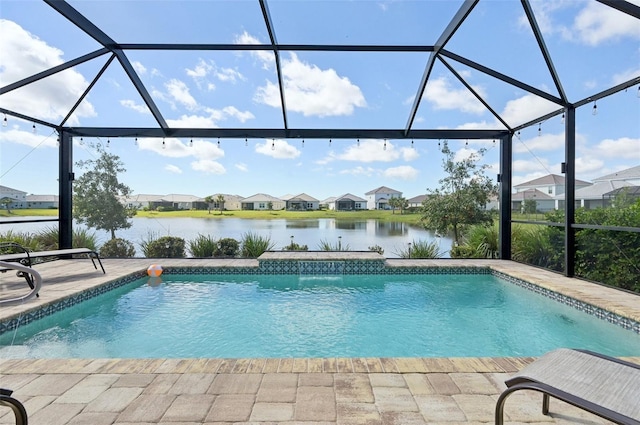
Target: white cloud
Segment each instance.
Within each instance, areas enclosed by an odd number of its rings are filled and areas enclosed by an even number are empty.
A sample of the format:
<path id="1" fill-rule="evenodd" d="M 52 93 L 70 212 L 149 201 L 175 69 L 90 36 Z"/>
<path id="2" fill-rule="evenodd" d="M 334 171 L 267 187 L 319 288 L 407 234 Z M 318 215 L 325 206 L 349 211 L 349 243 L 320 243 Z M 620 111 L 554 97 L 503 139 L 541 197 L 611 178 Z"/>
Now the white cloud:
<path id="1" fill-rule="evenodd" d="M 48 129 L 46 134 L 34 134 L 30 131 L 25 131 L 19 130 L 19 126 L 15 125 L 8 129 L 3 129 L 0 133 L 0 141 L 3 142 L 14 143 L 24 145 L 35 148 L 39 146 L 44 147 L 57 147 L 57 134 Z"/>
<path id="2" fill-rule="evenodd" d="M 400 148 L 400 150 L 402 157 L 404 161 L 409 162 L 415 160 L 421 156 L 417 150 L 418 149 L 410 148 Z"/>
<path id="3" fill-rule="evenodd" d="M 528 94 L 516 99 L 508 101 L 502 113 L 500 114 L 506 122 L 514 126 L 528 121 L 559 109 L 559 106 L 547 100 L 532 94 Z"/>
<path id="4" fill-rule="evenodd" d="M 265 139 L 264 143 L 257 143 L 254 150 L 258 153 L 278 159 L 293 159 L 299 156 L 301 153 L 297 148 L 289 144 L 287 141 L 279 139 L 270 141 Z"/>
<path id="5" fill-rule="evenodd" d="M 317 116 L 321 117 L 347 115 L 351 115 L 356 107 L 366 107 L 367 103 L 359 87 L 351 82 L 347 77 L 342 77 L 333 69 L 320 69 L 318 66 L 301 61 L 295 53 L 290 53 L 290 58 L 282 61 L 282 70 L 285 98 L 288 110 L 301 113 L 305 116 Z M 281 104 L 279 86 L 268 80 L 265 85 L 258 88 L 254 97 L 256 102 L 279 108 Z"/>
<path id="6" fill-rule="evenodd" d="M 247 111 L 239 111 L 236 107 L 232 106 L 228 106 L 221 109 L 226 118 L 226 116 L 235 118 L 239 121 L 243 123 L 250 119 L 256 118 L 251 112 Z"/>
<path id="7" fill-rule="evenodd" d="M 565 137 L 563 133 L 550 134 L 543 133 L 539 136 L 535 136 L 531 138 L 521 141 L 516 137 L 514 137 L 513 144 L 513 152 L 516 153 L 534 152 L 564 150 Z"/>
<path id="8" fill-rule="evenodd" d="M 165 87 L 172 99 L 186 107 L 187 109 L 192 110 L 196 109 L 198 105 L 196 100 L 191 96 L 189 89 L 185 83 L 176 79 L 172 79 L 165 83 Z"/>
<path id="9" fill-rule="evenodd" d="M 218 127 L 214 120 L 211 116 L 189 115 L 183 115 L 178 119 L 174 120 L 168 119 L 166 121 L 170 127 L 181 128 L 216 128 Z"/>
<path id="10" fill-rule="evenodd" d="M 187 76 L 196 79 L 200 79 L 205 77 L 214 69 L 214 65 L 210 62 L 207 62 L 200 58 L 196 66 L 192 69 L 187 68 L 185 69 Z"/>
<path id="11" fill-rule="evenodd" d="M 137 61 L 133 61 L 132 64 L 132 65 L 134 69 L 138 74 L 143 75 L 147 73 L 147 69 L 146 68 L 141 62 Z"/>
<path id="12" fill-rule="evenodd" d="M 192 156 L 201 160 L 214 160 L 224 157 L 224 151 L 214 143 L 202 140 L 193 140 L 193 146 L 184 143 L 180 140 L 175 138 L 167 138 L 163 139 L 153 138 L 138 138 L 138 145 L 140 150 L 148 150 L 156 153 L 162 156 L 175 158 Z"/>
<path id="13" fill-rule="evenodd" d="M 245 80 L 246 78 L 238 71 L 234 69 L 230 68 L 220 68 L 216 73 L 216 77 L 221 81 L 234 83 L 239 80 Z"/>
<path id="14" fill-rule="evenodd" d="M 339 172 L 339 174 L 347 174 L 356 176 L 360 176 L 369 177 L 379 174 L 379 171 L 371 167 L 366 167 L 359 166 L 351 168 L 345 169 Z"/>
<path id="15" fill-rule="evenodd" d="M 587 156 L 583 157 L 577 157 L 575 163 L 575 168 L 577 173 L 582 174 L 587 174 L 595 172 L 602 169 L 606 162 L 598 158 Z M 638 157 L 640 158 L 640 154 Z"/>
<path id="16" fill-rule="evenodd" d="M 431 79 L 428 83 L 423 94 L 423 98 L 430 102 L 436 109 L 445 110 L 458 110 L 464 112 L 476 114 L 483 114 L 486 110 L 485 106 L 468 90 L 463 86 L 458 89 L 452 88 L 450 81 L 445 77 L 440 77 L 435 79 Z M 486 99 L 486 94 L 483 88 L 478 86 L 473 86 L 474 90 L 479 93 L 482 97 Z"/>
<path id="17" fill-rule="evenodd" d="M 573 24 L 573 29 L 579 40 L 589 45 L 595 46 L 612 39 L 629 38 L 636 39 L 640 39 L 640 26 L 635 18 L 618 11 L 610 7 L 599 4 L 596 2 L 587 2 L 585 7 L 578 13 Z M 640 4 L 637 0 L 631 2 Z"/>
<path id="18" fill-rule="evenodd" d="M 174 174 L 181 174 L 183 173 L 181 169 L 177 166 L 170 164 L 168 164 L 163 168 L 167 171 Z"/>
<path id="19" fill-rule="evenodd" d="M 640 75 L 640 68 L 636 68 L 634 69 L 628 69 L 616 74 L 612 78 L 612 84 L 617 85 L 636 78 Z"/>
<path id="20" fill-rule="evenodd" d="M 598 157 L 613 158 L 624 158 L 634 162 L 640 162 L 640 139 L 636 138 L 623 137 L 618 139 L 607 139 L 603 140 L 594 147 L 594 152 Z"/>
<path id="21" fill-rule="evenodd" d="M 406 165 L 394 167 L 384 170 L 383 175 L 384 177 L 397 179 L 404 180 L 414 180 L 419 176 L 419 171 L 413 167 Z"/>
<path id="22" fill-rule="evenodd" d="M 274 55 L 271 51 L 267 50 L 254 50 L 256 51 L 251 51 L 251 55 L 257 58 L 263 64 L 263 68 L 270 69 L 275 63 L 275 59 Z M 234 39 L 235 44 L 262 44 L 259 39 L 249 34 L 245 31 Z"/>
<path id="23" fill-rule="evenodd" d="M 120 104 L 126 108 L 130 109 L 143 114 L 150 114 L 150 112 L 148 108 L 145 104 L 136 104 L 134 100 L 126 99 L 120 100 Z"/>
<path id="24" fill-rule="evenodd" d="M 221 175 L 226 173 L 226 169 L 219 163 L 215 161 L 208 159 L 202 159 L 195 161 L 191 162 L 191 166 L 193 170 L 199 171 L 203 172 L 207 174 L 212 174 Z"/>
<path id="25" fill-rule="evenodd" d="M 89 84 L 81 74 L 73 69 L 68 70 L 50 76 L 34 84 L 28 85 L 2 95 L 2 106 L 7 109 L 19 111 L 23 114 L 50 121 L 58 121 L 66 116 L 71 108 L 82 94 Z M 5 19 L 0 19 L 0 52 L 2 52 L 2 64 L 0 68 L 0 86 L 4 86 L 58 65 L 64 63 L 62 51 L 49 45 L 13 22 Z M 78 125 L 81 117 L 92 117 L 97 115 L 92 104 L 85 98 L 69 120 L 68 125 Z"/>
<path id="26" fill-rule="evenodd" d="M 237 163 L 233 166 L 235 166 L 235 168 L 243 172 L 247 172 L 248 171 L 248 167 L 247 164 L 243 163 Z"/>

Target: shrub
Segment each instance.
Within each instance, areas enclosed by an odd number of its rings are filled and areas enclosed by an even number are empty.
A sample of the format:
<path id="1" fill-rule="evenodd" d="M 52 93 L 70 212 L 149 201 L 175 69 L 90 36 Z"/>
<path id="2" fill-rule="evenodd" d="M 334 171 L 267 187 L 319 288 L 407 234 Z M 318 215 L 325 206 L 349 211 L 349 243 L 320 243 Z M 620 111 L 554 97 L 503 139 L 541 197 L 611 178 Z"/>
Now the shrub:
<path id="1" fill-rule="evenodd" d="M 170 236 L 164 236 L 148 242 L 143 247 L 143 251 L 146 257 L 151 258 L 185 258 L 185 241 L 183 238 Z"/>
<path id="2" fill-rule="evenodd" d="M 24 232 L 15 232 L 10 230 L 5 233 L 0 233 L 0 241 L 5 242 L 14 242 L 24 247 L 34 251 L 42 250 L 42 247 L 39 241 L 35 238 L 33 234 Z"/>
<path id="3" fill-rule="evenodd" d="M 384 254 L 384 250 L 382 247 L 378 245 L 373 245 L 375 246 L 369 246 L 368 249 L 370 251 L 380 253 L 378 254 L 382 255 Z"/>
<path id="4" fill-rule="evenodd" d="M 130 258 L 135 256 L 136 251 L 134 245 L 130 242 L 124 239 L 120 238 L 116 238 L 108 241 L 102 245 L 99 252 L 102 257 L 121 258 Z"/>
<path id="5" fill-rule="evenodd" d="M 325 240 L 321 240 L 318 246 L 319 250 L 324 251 L 349 251 L 351 247 L 347 244 L 342 244 L 341 240 L 340 240 L 334 245 L 329 242 L 330 241 Z"/>
<path id="6" fill-rule="evenodd" d="M 440 250 L 439 242 L 435 240 L 431 241 L 421 240 L 413 240 L 411 245 L 408 245 L 407 248 L 403 249 L 396 253 L 400 258 L 423 259 L 431 259 L 440 258 L 443 256 L 444 252 Z"/>
<path id="7" fill-rule="evenodd" d="M 240 248 L 240 242 L 232 238 L 222 238 L 217 242 L 216 249 L 214 253 L 214 257 L 234 257 L 238 256 Z"/>
<path id="8" fill-rule="evenodd" d="M 217 249 L 218 245 L 217 241 L 209 235 L 203 235 L 199 234 L 194 240 L 189 241 L 189 251 L 193 257 L 213 257 Z"/>
<path id="9" fill-rule="evenodd" d="M 272 250 L 275 245 L 270 239 L 270 237 L 264 237 L 257 234 L 250 232 L 248 232 L 243 235 L 242 240 L 242 257 L 247 258 L 257 258 L 266 251 Z"/>
<path id="10" fill-rule="evenodd" d="M 87 229 L 74 227 L 72 237 L 72 248 L 88 248 L 93 250 L 97 250 L 97 239 L 95 232 L 91 232 Z M 36 233 L 35 237 L 38 241 L 42 249 L 49 250 L 54 250 L 59 248 L 59 228 L 55 227 L 48 227 Z"/>
<path id="11" fill-rule="evenodd" d="M 291 242 L 291 243 L 283 248 L 283 251 L 308 251 L 308 246 L 306 245 L 300 245 L 292 241 Z"/>

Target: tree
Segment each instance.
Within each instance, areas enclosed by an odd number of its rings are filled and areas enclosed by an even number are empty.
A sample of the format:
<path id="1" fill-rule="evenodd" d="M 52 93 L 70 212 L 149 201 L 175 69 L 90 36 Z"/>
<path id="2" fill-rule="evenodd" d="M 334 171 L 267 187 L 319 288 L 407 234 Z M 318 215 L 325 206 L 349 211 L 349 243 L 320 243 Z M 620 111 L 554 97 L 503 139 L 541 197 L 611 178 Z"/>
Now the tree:
<path id="1" fill-rule="evenodd" d="M 215 199 L 215 201 L 218 205 L 220 211 L 220 215 L 224 214 L 223 213 L 224 206 L 225 200 L 224 195 L 220 194 L 218 194 L 218 195 Z"/>
<path id="2" fill-rule="evenodd" d="M 11 214 L 10 206 L 14 201 L 12 198 L 8 197 L 3 197 L 0 201 L 1 204 L 5 206 L 3 207 L 7 210 L 8 214 Z"/>
<path id="3" fill-rule="evenodd" d="M 98 158 L 94 160 L 79 161 L 76 165 L 80 168 L 87 170 L 74 183 L 73 214 L 79 223 L 84 223 L 89 227 L 109 231 L 112 239 L 116 239 L 115 230 L 129 228 L 132 224 L 129 219 L 136 214 L 135 208 L 128 208 L 118 199 L 129 196 L 132 192 L 129 187 L 118 180 L 118 174 L 126 171 L 118 156 L 107 152 L 98 144 L 96 149 L 99 154 Z"/>
<path id="4" fill-rule="evenodd" d="M 492 195 L 497 194 L 497 186 L 484 174 L 489 165 L 477 165 L 479 161 L 487 150 L 483 148 L 461 160 L 455 160 L 455 152 L 453 152 L 445 141 L 441 150 L 444 155 L 443 166 L 446 176 L 439 180 L 441 187 L 434 189 L 427 189 L 429 196 L 423 201 L 422 212 L 422 219 L 426 228 L 445 235 L 452 231 L 455 245 L 459 245 L 463 230 L 465 226 L 477 224 L 490 224 L 492 220 L 491 212 L 485 208 Z"/>
<path id="5" fill-rule="evenodd" d="M 388 201 L 389 206 L 391 206 L 392 210 L 392 214 L 395 214 L 395 209 L 399 207 L 399 198 L 391 197 Z"/>
<path id="6" fill-rule="evenodd" d="M 211 196 L 206 196 L 204 199 L 204 200 L 207 204 L 208 214 L 211 214 L 211 205 L 214 201 L 213 197 Z"/>

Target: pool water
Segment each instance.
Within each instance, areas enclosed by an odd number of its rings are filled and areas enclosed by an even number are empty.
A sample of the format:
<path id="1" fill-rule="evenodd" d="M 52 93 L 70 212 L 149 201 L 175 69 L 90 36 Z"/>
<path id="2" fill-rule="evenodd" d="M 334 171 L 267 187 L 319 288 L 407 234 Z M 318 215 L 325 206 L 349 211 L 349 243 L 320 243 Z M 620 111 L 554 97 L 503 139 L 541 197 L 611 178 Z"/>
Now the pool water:
<path id="1" fill-rule="evenodd" d="M 640 335 L 489 275 L 347 275 L 340 277 L 301 277 L 297 275 L 189 275 L 185 276 L 165 275 L 160 279 L 145 278 L 27 325 L 0 336 L 0 357 L 126 358 L 261 357 L 426 357 L 537 356 L 558 347 L 585 348 L 616 356 L 640 355 Z"/>

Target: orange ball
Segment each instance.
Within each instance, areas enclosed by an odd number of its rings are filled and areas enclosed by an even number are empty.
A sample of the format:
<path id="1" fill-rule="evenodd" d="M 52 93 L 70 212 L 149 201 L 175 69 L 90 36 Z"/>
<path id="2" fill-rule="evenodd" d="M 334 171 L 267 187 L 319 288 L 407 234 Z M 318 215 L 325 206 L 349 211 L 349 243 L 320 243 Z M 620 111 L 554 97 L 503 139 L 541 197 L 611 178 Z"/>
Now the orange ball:
<path id="1" fill-rule="evenodd" d="M 158 277 L 162 274 L 163 270 L 161 266 L 159 265 L 153 264 L 148 267 L 147 272 L 148 276 L 153 277 Z"/>

